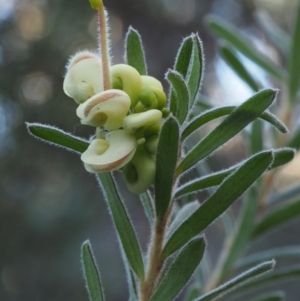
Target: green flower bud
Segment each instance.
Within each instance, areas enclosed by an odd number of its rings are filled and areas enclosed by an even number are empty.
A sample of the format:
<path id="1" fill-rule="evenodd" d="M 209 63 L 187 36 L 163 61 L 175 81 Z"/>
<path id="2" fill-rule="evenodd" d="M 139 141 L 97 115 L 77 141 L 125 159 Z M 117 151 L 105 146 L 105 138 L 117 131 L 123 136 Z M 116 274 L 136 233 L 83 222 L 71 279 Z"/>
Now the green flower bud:
<path id="1" fill-rule="evenodd" d="M 162 117 L 162 115 L 161 111 L 154 109 L 148 111 L 129 115 L 124 118 L 123 125 L 124 130 L 129 134 L 133 135 L 142 133 L 143 131 L 153 124 L 157 123 Z"/>
<path id="2" fill-rule="evenodd" d="M 138 102 L 140 93 L 142 89 L 142 82 L 141 77 L 137 70 L 134 68 L 128 65 L 124 64 L 119 64 L 111 67 L 110 70 L 112 78 L 113 88 L 114 88 L 122 90 L 128 94 L 131 100 L 131 108 L 135 107 Z"/>
<path id="3" fill-rule="evenodd" d="M 158 123 L 152 125 L 147 128 L 144 133 L 144 136 L 146 139 L 152 136 L 157 135 L 158 135 L 162 127 L 162 122 L 158 122 Z"/>
<path id="4" fill-rule="evenodd" d="M 82 52 L 75 55 L 70 61 L 67 67 L 67 72 L 64 80 L 63 87 L 65 93 L 69 96 L 73 98 L 79 104 L 84 102 L 91 97 L 96 94 L 103 91 L 103 83 L 102 64 L 100 59 L 95 55 L 89 52 Z"/>
<path id="5" fill-rule="evenodd" d="M 76 113 L 79 118 L 81 119 L 81 123 L 93 126 L 98 127 L 104 126 L 107 130 L 114 130 L 118 129 L 122 126 L 124 118 L 127 114 L 129 110 L 130 106 L 130 99 L 128 95 L 124 92 L 119 90 L 110 89 L 112 90 L 107 90 L 92 97 L 84 103 L 78 106 Z"/>
<path id="6" fill-rule="evenodd" d="M 134 156 L 130 162 L 123 168 L 123 173 L 125 181 L 129 190 L 134 193 L 139 194 L 144 192 L 153 184 L 155 176 L 155 161 L 153 157 L 146 151 L 143 145 L 139 145 L 137 149 Z"/>
<path id="7" fill-rule="evenodd" d="M 156 153 L 158 142 L 158 135 L 154 135 L 150 137 L 145 141 L 144 146 L 145 148 L 150 154 L 155 155 Z"/>
<path id="8" fill-rule="evenodd" d="M 101 8 L 103 5 L 102 0 L 89 0 L 90 4 L 92 8 L 97 10 Z"/>
<path id="9" fill-rule="evenodd" d="M 85 168 L 88 172 L 95 173 L 110 171 L 122 168 L 132 159 L 136 150 L 137 144 L 135 137 L 127 134 L 124 130 L 116 130 L 108 133 L 105 140 L 101 139 L 97 139 L 93 140 L 86 151 L 81 155 L 81 159 L 84 163 Z"/>

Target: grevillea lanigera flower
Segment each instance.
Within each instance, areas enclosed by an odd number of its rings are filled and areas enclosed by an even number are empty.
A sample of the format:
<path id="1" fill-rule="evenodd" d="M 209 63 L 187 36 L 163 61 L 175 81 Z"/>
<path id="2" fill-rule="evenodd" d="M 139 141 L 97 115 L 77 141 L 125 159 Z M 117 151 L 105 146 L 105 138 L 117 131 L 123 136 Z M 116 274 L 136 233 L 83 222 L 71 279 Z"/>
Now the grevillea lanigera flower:
<path id="1" fill-rule="evenodd" d="M 83 51 L 70 58 L 63 86 L 65 93 L 79 104 L 76 113 L 82 123 L 96 128 L 96 138 L 92 140 L 87 150 L 82 154 L 81 158 L 87 171 L 93 173 L 107 172 L 115 170 L 122 169 L 129 190 L 135 193 L 141 193 L 150 187 L 154 180 L 155 170 L 155 156 L 159 132 L 161 128 L 163 113 L 166 103 L 166 97 L 161 82 L 150 76 L 142 75 L 134 68 L 126 64 L 121 64 L 109 66 L 109 78 L 105 80 L 105 75 L 103 57 L 87 51 Z M 107 82 L 112 83 L 106 88 Z"/>

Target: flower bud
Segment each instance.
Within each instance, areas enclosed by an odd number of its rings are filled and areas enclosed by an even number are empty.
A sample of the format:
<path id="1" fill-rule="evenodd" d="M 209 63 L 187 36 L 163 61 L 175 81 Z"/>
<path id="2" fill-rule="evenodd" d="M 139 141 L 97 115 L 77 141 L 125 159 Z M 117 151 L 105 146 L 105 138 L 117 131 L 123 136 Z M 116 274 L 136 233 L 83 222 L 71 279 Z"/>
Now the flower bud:
<path id="1" fill-rule="evenodd" d="M 127 114 L 129 110 L 130 106 L 130 99 L 128 95 L 123 91 L 114 89 L 111 89 L 95 95 L 89 99 L 84 103 L 78 106 L 76 113 L 79 118 L 81 119 L 81 123 L 93 126 L 98 127 L 104 126 L 107 130 L 114 130 L 118 129 L 122 126 L 124 118 Z"/>
<path id="2" fill-rule="evenodd" d="M 132 192 L 138 194 L 145 192 L 149 187 L 153 184 L 155 176 L 155 161 L 153 157 L 146 151 L 143 145 L 139 145 L 137 149 L 135 154 L 131 161 L 124 167 L 123 172 L 124 178 L 128 188 Z"/>
<path id="3" fill-rule="evenodd" d="M 81 52 L 77 54 L 71 59 L 67 68 L 67 72 L 64 80 L 63 87 L 65 93 L 69 96 L 73 98 L 78 104 L 85 102 L 87 99 L 96 94 L 103 91 L 103 83 L 102 64 L 100 59 L 95 55 L 91 53 L 86 51 L 87 52 Z"/>
<path id="4" fill-rule="evenodd" d="M 158 135 L 154 135 L 150 137 L 145 141 L 144 146 L 145 148 L 150 154 L 155 155 L 157 149 L 158 141 Z"/>
<path id="5" fill-rule="evenodd" d="M 136 150 L 137 144 L 135 137 L 127 134 L 124 130 L 116 130 L 108 133 L 105 140 L 101 139 L 97 139 L 93 140 L 86 151 L 81 155 L 81 159 L 84 163 L 85 167 L 88 172 L 95 173 L 110 171 L 122 168 L 124 166 L 132 159 Z"/>
<path id="6" fill-rule="evenodd" d="M 162 115 L 161 111 L 154 109 L 145 112 L 132 114 L 125 117 L 123 123 L 123 127 L 125 131 L 129 134 L 133 135 L 142 133 L 143 131 L 153 124 L 157 123 L 162 117 Z"/>
<path id="7" fill-rule="evenodd" d="M 119 64 L 111 67 L 110 70 L 112 78 L 113 88 L 121 89 L 122 90 L 128 94 L 131 100 L 131 108 L 136 107 L 134 106 L 138 103 L 139 95 L 142 89 L 142 82 L 141 77 L 137 70 L 134 68 L 128 65 L 124 64 Z"/>

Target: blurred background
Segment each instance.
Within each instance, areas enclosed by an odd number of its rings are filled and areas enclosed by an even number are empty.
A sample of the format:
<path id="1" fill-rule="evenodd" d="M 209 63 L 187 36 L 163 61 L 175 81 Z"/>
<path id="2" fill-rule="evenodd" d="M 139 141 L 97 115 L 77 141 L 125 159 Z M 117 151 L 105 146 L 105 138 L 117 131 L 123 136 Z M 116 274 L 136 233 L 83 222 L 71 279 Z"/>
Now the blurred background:
<path id="1" fill-rule="evenodd" d="M 97 47 L 97 18 L 87 0 L 0 0 L 0 221 L 0 300 L 11 301 L 68 301 L 88 300 L 82 275 L 80 260 L 80 246 L 84 240 L 90 238 L 101 271 L 107 300 L 122 301 L 127 299 L 126 282 L 115 233 L 102 196 L 94 177 L 86 172 L 78 156 L 39 142 L 28 136 L 24 122 L 37 122 L 54 125 L 79 136 L 88 137 L 93 134 L 93 129 L 81 125 L 75 113 L 76 103 L 63 93 L 62 86 L 66 64 L 70 56 L 80 50 L 87 49 L 95 51 Z M 279 54 L 269 42 L 257 19 L 258 14 L 263 12 L 289 33 L 295 6 L 299 0 L 213 0 L 209 1 L 187 0 L 106 0 L 105 4 L 109 12 L 113 64 L 123 62 L 124 37 L 130 24 L 141 33 L 146 53 L 149 74 L 158 78 L 167 86 L 164 75 L 168 68 L 172 68 L 177 50 L 183 38 L 194 32 L 198 32 L 204 44 L 206 59 L 206 75 L 201 93 L 215 104 L 236 103 L 243 101 L 253 93 L 242 83 L 218 56 L 216 52 L 216 42 L 204 25 L 204 16 L 210 13 L 218 15 L 234 24 L 253 41 L 253 45 L 280 65 L 284 63 Z M 121 178 L 116 174 L 144 251 L 150 235 L 147 222 L 137 197 L 127 193 Z M 240 160 L 244 155 L 243 144 L 229 144 L 211 161 L 213 169 L 218 169 Z M 297 233 L 298 222 L 271 236 L 257 248 L 267 248 L 271 243 L 275 246 L 300 243 Z M 213 233 L 208 233 L 211 252 L 216 252 L 217 240 L 222 238 L 222 230 L 216 226 Z M 268 87 L 277 87 L 256 67 L 252 65 L 258 78 Z M 289 291 L 289 300 L 298 300 L 295 281 L 285 285 Z"/>

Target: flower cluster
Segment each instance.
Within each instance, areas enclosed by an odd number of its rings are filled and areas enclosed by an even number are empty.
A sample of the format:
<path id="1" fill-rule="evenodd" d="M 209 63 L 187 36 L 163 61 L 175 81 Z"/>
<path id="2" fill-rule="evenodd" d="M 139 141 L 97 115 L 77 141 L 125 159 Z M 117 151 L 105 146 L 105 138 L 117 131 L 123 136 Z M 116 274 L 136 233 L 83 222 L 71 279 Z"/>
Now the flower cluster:
<path id="1" fill-rule="evenodd" d="M 112 85 L 112 89 L 104 90 L 103 70 L 101 59 L 95 54 L 86 51 L 77 54 L 70 60 L 64 82 L 64 92 L 79 104 L 76 112 L 82 123 L 96 128 L 96 139 L 92 140 L 87 150 L 82 154 L 81 158 L 87 171 L 94 173 L 111 171 L 122 168 L 126 183 L 130 191 L 137 193 L 143 192 L 154 182 L 155 168 L 155 155 L 159 133 L 161 126 L 164 108 L 166 103 L 166 96 L 160 82 L 151 76 L 141 76 L 135 68 L 125 64 L 119 64 L 110 67 L 110 78 Z"/>

